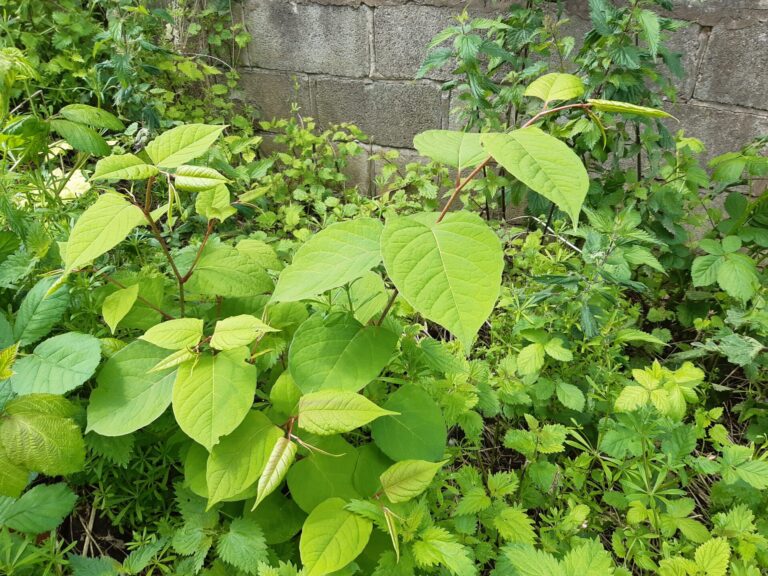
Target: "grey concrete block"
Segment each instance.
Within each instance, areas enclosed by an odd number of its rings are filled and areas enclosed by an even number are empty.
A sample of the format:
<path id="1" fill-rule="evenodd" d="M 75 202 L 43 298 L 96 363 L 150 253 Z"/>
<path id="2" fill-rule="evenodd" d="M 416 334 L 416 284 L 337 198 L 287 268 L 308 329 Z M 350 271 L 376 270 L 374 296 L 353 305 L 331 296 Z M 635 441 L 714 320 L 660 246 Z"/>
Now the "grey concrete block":
<path id="1" fill-rule="evenodd" d="M 441 127 L 445 106 L 439 87 L 427 81 L 410 83 L 381 81 L 376 82 L 333 78 L 317 78 L 315 87 L 317 114 L 318 119 L 322 124 L 331 123 L 350 122 L 356 124 L 378 144 L 399 147 L 411 147 L 413 136 L 424 130 Z"/>
<path id="2" fill-rule="evenodd" d="M 761 114 L 698 102 L 692 101 L 687 103 L 674 105 L 669 110 L 680 122 L 670 121 L 668 125 L 671 131 L 684 130 L 686 136 L 695 137 L 703 141 L 706 147 L 705 159 L 710 159 L 725 152 L 737 150 L 750 142 L 756 137 L 768 135 L 768 114 Z"/>
<path id="3" fill-rule="evenodd" d="M 269 120 L 290 116 L 292 103 L 296 102 L 299 106 L 303 115 L 312 116 L 314 112 L 311 105 L 310 84 L 308 77 L 303 74 L 295 74 L 265 70 L 244 69 L 240 73 L 240 92 L 245 101 L 255 106 L 259 112 L 261 120 Z"/>
<path id="4" fill-rule="evenodd" d="M 684 78 L 679 78 L 670 73 L 668 75 L 672 80 L 678 91 L 679 99 L 689 100 L 693 95 L 697 74 L 697 63 L 701 50 L 706 43 L 708 32 L 702 30 L 698 24 L 690 23 L 688 27 L 674 33 L 669 40 L 667 45 L 671 51 L 682 54 L 681 61 L 685 74 Z"/>
<path id="5" fill-rule="evenodd" d="M 370 65 L 368 30 L 368 7 L 323 6 L 312 4 L 298 4 L 284 0 L 248 0 L 245 10 L 248 26 L 253 38 L 248 47 L 249 59 L 252 66 L 260 68 L 300 71 L 307 73 L 322 73 L 353 77 L 363 77 L 368 74 Z"/>
<path id="6" fill-rule="evenodd" d="M 768 26 L 756 26 L 731 31 L 717 26 L 712 31 L 699 70 L 699 77 L 696 84 L 694 95 L 696 99 L 739 105 L 761 109 L 768 109 L 768 55 Z"/>
<path id="7" fill-rule="evenodd" d="M 407 6 L 377 8 L 374 12 L 374 77 L 396 79 L 413 79 L 427 54 L 427 45 L 436 34 L 451 24 L 456 11 L 452 9 L 411 5 Z M 443 80 L 450 78 L 450 67 L 439 70 L 433 70 L 425 77 Z"/>

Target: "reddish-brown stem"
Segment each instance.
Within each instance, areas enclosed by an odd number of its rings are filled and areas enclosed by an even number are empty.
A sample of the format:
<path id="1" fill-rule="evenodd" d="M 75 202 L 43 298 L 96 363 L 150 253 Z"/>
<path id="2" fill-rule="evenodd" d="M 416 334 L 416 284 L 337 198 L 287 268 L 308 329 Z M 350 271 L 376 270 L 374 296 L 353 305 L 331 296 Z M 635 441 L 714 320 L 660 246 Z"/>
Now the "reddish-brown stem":
<path id="1" fill-rule="evenodd" d="M 159 228 L 148 210 L 142 208 L 145 218 L 149 224 L 153 235 L 158 241 L 171 268 L 176 278 L 179 289 L 179 300 L 181 317 L 183 317 L 185 312 L 184 287 L 184 281 L 170 252 L 170 249 L 162 235 Z"/>
<path id="2" fill-rule="evenodd" d="M 144 210 L 148 212 L 151 211 L 151 191 L 155 180 L 155 176 L 150 176 L 147 181 L 145 192 Z"/>
<path id="3" fill-rule="evenodd" d="M 398 294 L 398 289 L 394 287 L 393 292 L 386 305 L 382 313 L 379 318 L 375 323 L 376 326 L 381 326 L 385 318 L 392 307 L 395 301 Z"/>
<path id="4" fill-rule="evenodd" d="M 187 283 L 200 259 L 214 226 L 214 220 L 210 219 L 206 231 L 200 246 L 193 262 L 191 266 L 185 275 L 181 279 L 181 283 Z"/>
<path id="5" fill-rule="evenodd" d="M 454 191 L 446 203 L 437 219 L 437 223 L 441 222 L 449 210 L 451 206 L 461 191 L 465 188 L 468 183 L 476 177 L 478 173 L 484 169 L 491 161 L 493 157 L 489 156 L 474 169 L 461 183 L 457 185 Z M 587 110 L 591 109 L 591 104 L 585 103 L 571 104 L 548 109 L 544 109 L 527 121 L 520 129 L 528 128 L 543 117 L 550 114 L 563 110 L 579 108 Z"/>

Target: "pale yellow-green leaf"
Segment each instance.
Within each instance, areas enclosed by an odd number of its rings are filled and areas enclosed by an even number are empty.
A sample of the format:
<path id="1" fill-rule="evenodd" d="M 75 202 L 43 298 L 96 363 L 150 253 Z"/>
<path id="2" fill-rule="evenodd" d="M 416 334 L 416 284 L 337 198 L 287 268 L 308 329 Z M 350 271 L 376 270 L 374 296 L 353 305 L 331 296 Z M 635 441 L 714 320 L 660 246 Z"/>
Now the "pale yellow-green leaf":
<path id="1" fill-rule="evenodd" d="M 526 88 L 524 95 L 537 98 L 547 103 L 557 101 L 569 100 L 577 98 L 583 95 L 585 90 L 582 80 L 578 77 L 570 74 L 560 73 L 550 73 L 538 78 Z"/>
<path id="2" fill-rule="evenodd" d="M 298 447 L 289 438 L 281 437 L 276 442 L 273 447 L 258 483 L 258 487 L 257 498 L 251 510 L 255 510 L 262 501 L 280 485 L 294 461 Z"/>
<path id="3" fill-rule="evenodd" d="M 174 183 L 177 189 L 183 191 L 190 191 L 194 192 L 209 189 L 215 187 L 220 184 L 230 181 L 215 169 L 209 167 L 201 166 L 182 165 L 177 168 L 174 175 Z"/>
<path id="4" fill-rule="evenodd" d="M 421 155 L 426 156 L 435 161 L 459 169 L 470 168 L 479 164 L 489 156 L 481 146 L 479 133 L 463 132 L 444 130 L 428 130 L 417 135 L 414 139 L 414 146 Z"/>
<path id="5" fill-rule="evenodd" d="M 412 499 L 424 492 L 429 486 L 438 470 L 447 462 L 445 461 L 434 463 L 421 460 L 403 460 L 389 467 L 380 477 L 382 488 L 388 499 L 393 503 L 404 502 Z"/>
<path id="6" fill-rule="evenodd" d="M 155 325 L 139 338 L 164 349 L 175 350 L 182 350 L 197 345 L 201 340 L 203 333 L 203 320 L 195 318 L 182 318 L 168 321 Z"/>
<path id="7" fill-rule="evenodd" d="M 93 174 L 90 180 L 141 180 L 149 178 L 158 174 L 159 170 L 155 166 L 146 163 L 135 155 L 134 154 L 113 155 L 100 159 L 97 163 Z"/>
<path id="8" fill-rule="evenodd" d="M 363 396 L 353 392 L 338 390 L 325 390 L 306 394 L 299 399 L 298 423 L 299 427 L 310 432 L 321 435 L 330 435 L 348 432 L 366 424 L 381 416 L 388 415 L 396 415 L 397 413 L 381 408 Z"/>
<path id="9" fill-rule="evenodd" d="M 220 350 L 226 350 L 250 344 L 254 340 L 260 335 L 269 332 L 273 332 L 280 331 L 271 327 L 255 316 L 244 314 L 243 315 L 233 316 L 217 322 L 214 331 L 211 341 L 211 347 Z"/>
<path id="10" fill-rule="evenodd" d="M 102 315 L 112 334 L 114 333 L 119 323 L 130 311 L 137 300 L 139 289 L 138 283 L 123 289 L 119 289 L 105 298 L 102 307 Z"/>
<path id="11" fill-rule="evenodd" d="M 146 151 L 155 165 L 161 168 L 176 168 L 204 154 L 217 139 L 226 126 L 217 126 L 201 124 L 189 124 L 176 127 L 163 133 L 147 145 Z"/>
<path id="12" fill-rule="evenodd" d="M 672 115 L 662 110 L 631 104 L 625 102 L 596 99 L 589 99 L 587 102 L 592 105 L 593 109 L 604 112 L 615 113 L 653 117 L 666 118 L 664 117 L 674 118 Z"/>

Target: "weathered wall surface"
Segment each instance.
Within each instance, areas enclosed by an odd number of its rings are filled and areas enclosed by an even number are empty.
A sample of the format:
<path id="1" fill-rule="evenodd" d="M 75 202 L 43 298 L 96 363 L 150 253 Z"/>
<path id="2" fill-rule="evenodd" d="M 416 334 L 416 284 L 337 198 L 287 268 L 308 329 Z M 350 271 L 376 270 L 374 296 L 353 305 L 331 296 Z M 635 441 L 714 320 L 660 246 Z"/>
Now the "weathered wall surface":
<path id="1" fill-rule="evenodd" d="M 505 1 L 483 0 L 247 0 L 242 9 L 253 38 L 243 64 L 242 85 L 244 97 L 258 106 L 265 118 L 288 115 L 292 99 L 300 104 L 303 114 L 316 118 L 322 124 L 346 121 L 358 124 L 378 146 L 409 149 L 414 135 L 429 128 L 447 128 L 450 123 L 451 95 L 440 90 L 440 81 L 448 77 L 444 71 L 433 71 L 427 79 L 413 80 L 426 51 L 424 46 L 466 5 L 475 13 L 502 13 Z M 679 83 L 681 99 L 669 109 L 679 119 L 687 134 L 704 140 L 711 155 L 733 149 L 759 135 L 768 134 L 768 0 L 677 0 L 673 15 L 691 23 L 673 39 L 673 48 L 683 53 L 688 76 Z M 586 0 L 566 0 L 572 35 L 578 39 L 589 27 Z"/>

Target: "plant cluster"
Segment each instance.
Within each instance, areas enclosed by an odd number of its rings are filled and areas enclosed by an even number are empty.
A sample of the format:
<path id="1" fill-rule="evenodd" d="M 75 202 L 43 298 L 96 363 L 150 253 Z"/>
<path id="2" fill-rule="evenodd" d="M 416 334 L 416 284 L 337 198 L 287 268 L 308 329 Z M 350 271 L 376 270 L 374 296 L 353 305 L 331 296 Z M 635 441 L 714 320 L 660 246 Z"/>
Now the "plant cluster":
<path id="1" fill-rule="evenodd" d="M 354 125 L 321 128 L 304 116 L 261 123 L 282 148 L 266 155 L 252 127 L 188 121 L 137 142 L 128 109 L 60 100 L 42 110 L 33 107 L 35 60 L 22 45 L 0 51 L 0 82 L 12 89 L 0 104 L 0 158 L 4 166 L 0 202 L 0 535 L 0 572 L 11 575 L 402 576 L 631 576 L 756 576 L 768 570 L 768 345 L 765 270 L 768 242 L 768 194 L 759 187 L 768 171 L 765 138 L 702 165 L 700 141 L 666 129 L 674 120 L 658 106 L 671 89 L 657 68 L 657 58 L 675 67 L 663 36 L 680 24 L 656 15 L 651 2 L 590 0 L 593 28 L 576 57 L 558 19 L 535 0 L 494 21 L 465 15 L 435 39 L 425 67 L 453 63 L 457 79 L 448 86 L 465 94 L 466 131 L 427 130 L 413 144 L 431 163 L 399 167 L 389 152 L 372 159 L 384 165 L 370 197 L 349 186 L 344 171 L 366 138 Z M 523 203 L 525 215 L 510 218 L 509 207 Z M 191 23 L 183 29 L 189 38 L 202 33 Z"/>

